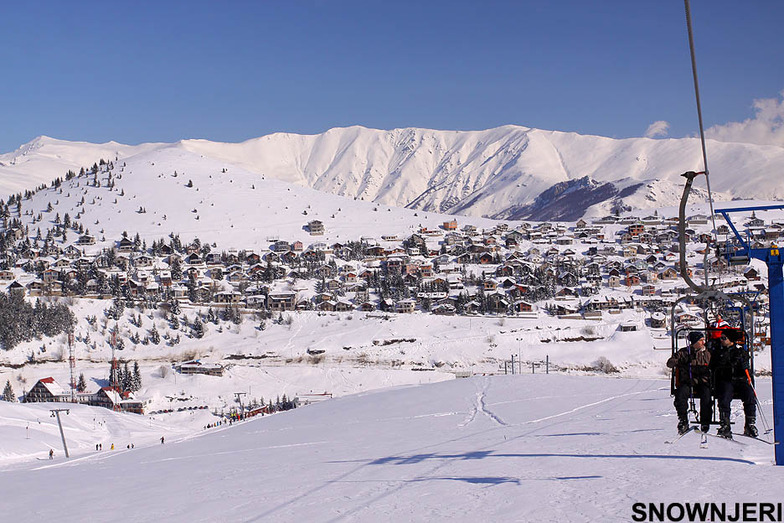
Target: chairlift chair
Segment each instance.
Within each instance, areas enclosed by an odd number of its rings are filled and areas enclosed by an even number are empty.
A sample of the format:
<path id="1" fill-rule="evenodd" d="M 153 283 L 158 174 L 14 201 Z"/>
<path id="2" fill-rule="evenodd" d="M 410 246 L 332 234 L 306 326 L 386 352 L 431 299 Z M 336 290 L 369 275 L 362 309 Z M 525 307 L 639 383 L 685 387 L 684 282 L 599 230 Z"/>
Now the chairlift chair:
<path id="1" fill-rule="evenodd" d="M 671 308 L 671 349 L 673 357 L 682 348 L 688 345 L 687 333 L 694 331 L 702 332 L 707 340 L 711 340 L 717 329 L 713 328 L 710 322 L 719 316 L 725 320 L 734 328 L 742 330 L 744 334 L 743 344 L 747 347 L 750 357 L 750 375 L 754 386 L 754 351 L 750 345 L 754 337 L 754 305 L 745 295 L 738 293 L 727 294 L 721 291 L 710 289 L 697 294 L 690 294 L 679 298 Z M 677 318 L 678 314 L 683 311 L 687 304 L 697 308 L 702 312 L 699 316 L 701 325 L 696 325 L 692 323 L 678 323 Z M 711 383 L 713 403 L 712 418 L 708 424 L 713 425 L 719 425 L 717 401 L 715 395 L 715 384 Z M 689 423 L 702 424 L 696 409 L 692 407 L 688 411 L 694 419 Z M 671 373 L 671 394 L 675 395 L 676 383 L 676 374 L 674 368 Z M 733 399 L 740 399 L 738 390 Z M 713 353 L 713 347 L 709 346 L 709 350 Z"/>

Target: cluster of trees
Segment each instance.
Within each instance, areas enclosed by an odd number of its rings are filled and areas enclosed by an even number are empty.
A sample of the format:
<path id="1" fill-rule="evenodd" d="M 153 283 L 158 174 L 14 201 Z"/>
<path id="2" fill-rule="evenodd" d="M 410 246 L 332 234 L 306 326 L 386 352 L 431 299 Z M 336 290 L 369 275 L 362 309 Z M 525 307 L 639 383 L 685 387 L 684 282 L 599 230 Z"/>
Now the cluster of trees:
<path id="1" fill-rule="evenodd" d="M 120 361 L 116 367 L 112 366 L 110 369 L 110 383 L 114 384 L 116 383 L 122 392 L 134 392 L 140 390 L 142 385 L 142 381 L 138 362 L 134 362 L 132 372 L 129 368 L 128 361 Z"/>
<path id="2" fill-rule="evenodd" d="M 0 346 L 5 350 L 10 350 L 20 343 L 34 339 L 39 339 L 43 336 L 55 336 L 61 333 L 72 331 L 75 324 L 75 316 L 65 304 L 54 304 L 48 305 L 40 300 L 36 300 L 35 305 L 31 305 L 18 293 L 5 294 L 0 292 Z"/>

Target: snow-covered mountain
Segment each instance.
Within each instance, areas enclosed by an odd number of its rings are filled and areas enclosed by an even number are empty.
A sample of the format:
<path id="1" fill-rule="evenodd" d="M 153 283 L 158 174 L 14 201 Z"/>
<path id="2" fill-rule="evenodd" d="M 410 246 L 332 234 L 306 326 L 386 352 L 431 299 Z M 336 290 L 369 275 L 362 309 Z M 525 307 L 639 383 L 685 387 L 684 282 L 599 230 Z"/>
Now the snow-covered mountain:
<path id="1" fill-rule="evenodd" d="M 174 148 L 255 174 L 345 197 L 424 211 L 505 219 L 569 219 L 606 214 L 614 207 L 649 209 L 676 205 L 681 193 L 681 172 L 702 169 L 701 151 L 698 139 L 615 139 L 512 126 L 479 131 L 441 131 L 411 128 L 386 131 L 355 127 L 333 129 L 318 135 L 274 134 L 234 144 L 191 139 L 171 144 L 122 145 L 112 142 L 100 145 L 63 141 L 40 137 L 12 153 L 0 155 L 0 194 L 5 195 L 49 181 L 69 170 L 91 165 L 100 158 L 121 160 L 143 153 L 153 165 L 156 156 Z M 781 147 L 707 141 L 712 190 L 717 201 L 735 198 L 775 200 L 784 199 L 784 188 L 779 179 L 784 163 L 784 151 Z M 697 187 L 705 188 L 705 180 L 698 180 Z"/>

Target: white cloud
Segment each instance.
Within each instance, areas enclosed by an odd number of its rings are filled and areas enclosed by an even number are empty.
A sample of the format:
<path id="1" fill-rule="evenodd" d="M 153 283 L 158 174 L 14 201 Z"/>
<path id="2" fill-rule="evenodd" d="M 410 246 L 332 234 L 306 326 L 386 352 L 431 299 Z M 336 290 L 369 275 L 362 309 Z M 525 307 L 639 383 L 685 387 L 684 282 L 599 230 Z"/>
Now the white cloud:
<path id="1" fill-rule="evenodd" d="M 650 125 L 647 129 L 645 133 L 645 137 L 650 138 L 663 137 L 667 137 L 670 125 L 667 121 L 656 121 Z"/>
<path id="2" fill-rule="evenodd" d="M 732 122 L 722 125 L 714 126 L 706 130 L 706 137 L 720 141 L 749 143 L 761 145 L 773 145 L 784 147 L 784 90 L 779 95 L 779 99 L 775 98 L 754 100 L 753 105 L 755 116 L 742 122 Z"/>

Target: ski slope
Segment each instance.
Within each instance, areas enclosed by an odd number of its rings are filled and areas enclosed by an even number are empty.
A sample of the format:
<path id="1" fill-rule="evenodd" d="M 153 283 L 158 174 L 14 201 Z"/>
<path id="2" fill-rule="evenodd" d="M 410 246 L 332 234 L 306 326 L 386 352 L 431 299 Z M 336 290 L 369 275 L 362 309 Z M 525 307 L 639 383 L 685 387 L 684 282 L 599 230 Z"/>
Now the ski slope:
<path id="1" fill-rule="evenodd" d="M 64 420 L 67 438 L 84 442 L 67 461 L 59 451 L 54 461 L 32 459 L 7 466 L 0 477 L 0 511 L 18 522 L 51 520 L 66 521 L 383 521 L 630 521 L 633 503 L 740 502 L 780 502 L 784 469 L 773 466 L 773 446 L 737 436 L 737 443 L 710 437 L 708 449 L 700 449 L 698 434 L 689 434 L 673 445 L 664 442 L 674 437 L 676 421 L 667 381 L 554 374 L 486 376 L 356 394 L 273 415 L 185 436 L 188 420 L 170 421 L 166 442 L 161 446 L 159 419 L 136 424 L 136 448 L 128 450 L 118 434 L 116 451 L 94 452 L 90 418 L 97 409 L 77 407 Z M 37 408 L 47 416 L 49 404 L 26 408 L 0 403 L 0 416 L 4 417 L 3 454 L 20 447 L 26 441 L 20 418 Z M 29 431 L 45 456 L 44 440 L 55 447 L 59 439 L 53 420 L 47 419 L 49 430 Z M 767 418 L 771 419 L 770 380 L 760 378 L 758 388 Z M 122 432 L 132 415 L 107 414 L 107 427 Z"/>

